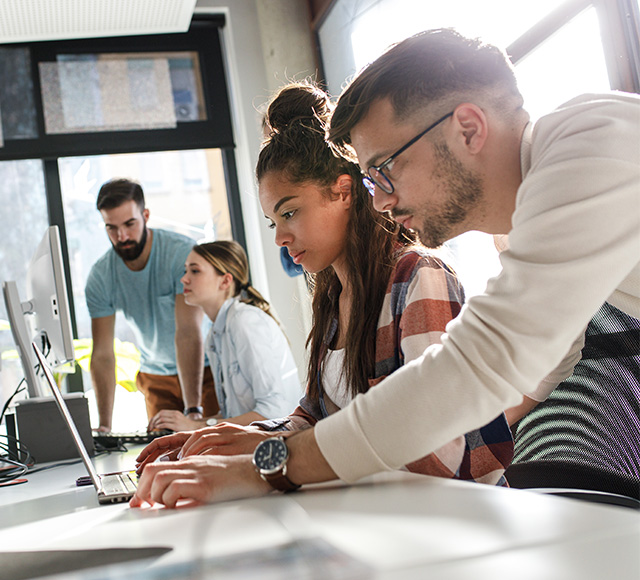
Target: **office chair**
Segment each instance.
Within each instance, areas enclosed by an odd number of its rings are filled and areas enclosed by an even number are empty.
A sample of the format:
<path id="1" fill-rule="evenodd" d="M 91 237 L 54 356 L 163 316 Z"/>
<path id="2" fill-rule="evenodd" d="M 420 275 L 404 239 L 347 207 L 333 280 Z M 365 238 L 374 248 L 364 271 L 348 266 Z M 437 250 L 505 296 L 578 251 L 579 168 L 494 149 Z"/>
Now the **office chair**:
<path id="1" fill-rule="evenodd" d="M 640 509 L 640 321 L 605 303 L 594 316 L 587 329 L 582 359 L 575 368 L 573 375 L 558 386 L 547 399 L 519 421 L 513 428 L 515 443 L 514 460 L 505 475 L 511 487 L 527 489 L 535 488 L 568 496 Z"/>

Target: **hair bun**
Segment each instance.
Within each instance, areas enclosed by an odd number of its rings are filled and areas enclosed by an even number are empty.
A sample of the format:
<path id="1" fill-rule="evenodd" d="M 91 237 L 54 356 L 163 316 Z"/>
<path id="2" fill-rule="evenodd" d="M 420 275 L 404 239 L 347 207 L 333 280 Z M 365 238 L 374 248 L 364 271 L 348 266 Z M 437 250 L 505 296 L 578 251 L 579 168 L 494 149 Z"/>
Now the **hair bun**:
<path id="1" fill-rule="evenodd" d="M 331 103 L 327 95 L 320 89 L 307 82 L 301 82 L 288 85 L 276 93 L 269 106 L 264 121 L 273 133 L 282 133 L 290 127 L 302 123 L 306 126 L 316 128 L 323 131 L 332 107 Z"/>

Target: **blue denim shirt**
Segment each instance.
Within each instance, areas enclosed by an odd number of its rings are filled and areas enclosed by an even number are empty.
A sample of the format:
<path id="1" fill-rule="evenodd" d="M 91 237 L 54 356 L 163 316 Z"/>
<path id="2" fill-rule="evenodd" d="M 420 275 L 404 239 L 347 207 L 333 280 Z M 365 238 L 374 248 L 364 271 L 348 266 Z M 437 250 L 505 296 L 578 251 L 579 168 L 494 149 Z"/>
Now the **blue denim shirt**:
<path id="1" fill-rule="evenodd" d="M 295 409 L 302 394 L 302 389 L 296 365 L 286 337 L 274 319 L 259 308 L 241 302 L 236 298 L 230 298 L 222 306 L 209 332 L 206 342 L 206 350 L 213 375 L 217 395 L 222 415 L 227 418 L 253 411 L 267 418 L 275 418 L 288 415 Z"/>

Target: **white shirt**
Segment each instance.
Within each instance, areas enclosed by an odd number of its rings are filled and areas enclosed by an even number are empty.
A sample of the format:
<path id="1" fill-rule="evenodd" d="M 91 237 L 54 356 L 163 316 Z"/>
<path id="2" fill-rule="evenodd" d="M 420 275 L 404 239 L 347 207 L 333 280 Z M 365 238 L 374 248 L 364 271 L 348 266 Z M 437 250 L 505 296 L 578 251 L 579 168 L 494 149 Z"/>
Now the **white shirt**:
<path id="1" fill-rule="evenodd" d="M 501 254 L 502 272 L 488 283 L 486 293 L 471 298 L 461 314 L 449 324 L 442 345 L 432 345 L 422 357 L 404 366 L 364 396 L 357 396 L 350 405 L 315 425 L 315 438 L 324 456 L 341 479 L 351 482 L 377 471 L 395 469 L 429 453 L 456 436 L 482 426 L 505 409 L 518 404 L 558 365 L 604 300 L 636 318 L 640 316 L 640 96 L 614 93 L 580 96 L 541 119 L 523 139 L 521 153 L 523 180 L 518 190 L 509 238 L 510 248 Z"/>
<path id="2" fill-rule="evenodd" d="M 348 385 L 345 379 L 344 367 L 345 349 L 334 350 L 328 349 L 324 357 L 322 365 L 322 380 L 324 395 L 330 399 L 338 408 L 343 408 L 353 399 L 348 389 Z"/>
<path id="3" fill-rule="evenodd" d="M 205 347 L 213 375 L 216 392 L 222 415 L 227 418 L 253 411 L 267 418 L 275 418 L 287 415 L 295 409 L 302 393 L 296 365 L 286 337 L 273 318 L 258 308 L 241 302 L 235 298 L 229 298 L 222 306 L 209 332 Z"/>

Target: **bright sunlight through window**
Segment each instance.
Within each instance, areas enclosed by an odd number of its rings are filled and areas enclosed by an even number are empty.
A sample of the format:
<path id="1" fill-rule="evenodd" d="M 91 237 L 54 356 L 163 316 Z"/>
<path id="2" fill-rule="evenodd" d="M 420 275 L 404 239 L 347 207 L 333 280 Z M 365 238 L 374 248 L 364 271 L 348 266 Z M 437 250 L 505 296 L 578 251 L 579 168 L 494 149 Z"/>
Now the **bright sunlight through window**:
<path id="1" fill-rule="evenodd" d="M 379 56 L 388 46 L 420 31 L 433 28 L 452 27 L 467 36 L 482 38 L 505 49 L 534 25 L 559 6 L 558 0 L 537 0 L 533 2 L 506 0 L 453 0 L 447 3 L 425 2 L 421 0 L 369 0 L 353 4 L 342 3 L 343 14 L 350 18 L 353 56 L 356 71 Z M 596 11 L 593 7 L 584 10 L 519 62 L 516 67 L 516 73 L 526 108 L 534 120 L 581 93 L 607 91 L 610 87 L 600 37 L 600 33 Z M 464 285 L 468 297 L 483 292 L 488 279 L 498 274 L 501 268 L 492 236 L 477 232 L 469 232 L 447 243 L 443 249 L 446 259 L 453 265 Z"/>

